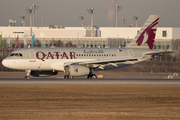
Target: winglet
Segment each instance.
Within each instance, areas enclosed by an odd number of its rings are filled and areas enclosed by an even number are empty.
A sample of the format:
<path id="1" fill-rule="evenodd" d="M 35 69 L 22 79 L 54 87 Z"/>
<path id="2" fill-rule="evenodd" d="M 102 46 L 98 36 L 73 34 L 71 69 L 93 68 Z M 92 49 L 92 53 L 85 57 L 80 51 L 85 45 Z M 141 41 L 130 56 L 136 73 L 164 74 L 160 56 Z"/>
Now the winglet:
<path id="1" fill-rule="evenodd" d="M 137 34 L 133 40 L 127 47 L 132 48 L 140 48 L 153 49 L 154 44 L 155 40 L 156 33 L 157 27 L 159 20 L 159 15 L 150 15 L 146 22 L 145 22 L 143 26 Z"/>

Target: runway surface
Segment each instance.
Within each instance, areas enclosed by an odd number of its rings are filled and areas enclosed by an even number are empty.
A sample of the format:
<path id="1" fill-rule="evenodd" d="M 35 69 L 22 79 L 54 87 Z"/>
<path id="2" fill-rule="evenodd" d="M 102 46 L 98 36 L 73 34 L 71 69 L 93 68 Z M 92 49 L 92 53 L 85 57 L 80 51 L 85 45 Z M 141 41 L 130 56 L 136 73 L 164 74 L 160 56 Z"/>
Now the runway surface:
<path id="1" fill-rule="evenodd" d="M 22 78 L 0 78 L 0 84 L 138 84 L 136 85 L 140 84 L 155 85 L 180 85 L 180 79 L 169 79 L 165 78 L 157 79 L 136 78 L 132 79 L 126 78 L 107 78 L 96 79 L 92 79 L 76 78 L 72 79 L 54 78 L 32 78 L 28 79 Z"/>

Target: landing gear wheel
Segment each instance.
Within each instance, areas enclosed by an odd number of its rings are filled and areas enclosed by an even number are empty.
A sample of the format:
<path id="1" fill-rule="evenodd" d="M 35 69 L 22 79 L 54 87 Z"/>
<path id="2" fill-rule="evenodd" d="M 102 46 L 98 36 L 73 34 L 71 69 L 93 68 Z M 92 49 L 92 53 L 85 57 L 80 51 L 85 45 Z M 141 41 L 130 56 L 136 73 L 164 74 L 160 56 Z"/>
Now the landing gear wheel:
<path id="1" fill-rule="evenodd" d="M 70 79 L 73 79 L 73 76 L 69 76 Z"/>
<path id="2" fill-rule="evenodd" d="M 90 79 L 88 78 L 93 79 L 97 79 L 97 76 L 94 74 L 90 74 L 92 75 L 88 75 L 87 78 Z"/>
<path id="3" fill-rule="evenodd" d="M 92 77 L 90 76 L 89 74 L 87 77 L 88 79 Z"/>
<path id="4" fill-rule="evenodd" d="M 94 74 L 93 73 L 91 78 L 93 79 L 97 79 L 97 76 Z"/>
<path id="5" fill-rule="evenodd" d="M 25 76 L 25 78 L 29 79 L 30 77 L 29 76 Z"/>
<path id="6" fill-rule="evenodd" d="M 64 79 L 68 78 L 67 77 L 67 75 L 64 75 Z"/>
<path id="7" fill-rule="evenodd" d="M 74 76 L 64 75 L 64 79 L 72 79 L 73 77 Z"/>

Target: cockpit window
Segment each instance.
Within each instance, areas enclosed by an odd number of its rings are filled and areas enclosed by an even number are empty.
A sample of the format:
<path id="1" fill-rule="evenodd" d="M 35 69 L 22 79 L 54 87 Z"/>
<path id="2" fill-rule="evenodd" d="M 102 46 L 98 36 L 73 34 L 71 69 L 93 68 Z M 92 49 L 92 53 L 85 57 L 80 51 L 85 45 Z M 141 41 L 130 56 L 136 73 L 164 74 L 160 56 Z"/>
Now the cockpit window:
<path id="1" fill-rule="evenodd" d="M 17 53 L 15 53 L 15 56 L 19 56 L 19 54 Z"/>
<path id="2" fill-rule="evenodd" d="M 19 57 L 20 55 L 20 57 L 24 56 L 20 53 L 11 53 L 10 56 L 14 56 Z"/>
<path id="3" fill-rule="evenodd" d="M 14 56 L 15 54 L 16 53 L 11 53 L 10 56 Z"/>

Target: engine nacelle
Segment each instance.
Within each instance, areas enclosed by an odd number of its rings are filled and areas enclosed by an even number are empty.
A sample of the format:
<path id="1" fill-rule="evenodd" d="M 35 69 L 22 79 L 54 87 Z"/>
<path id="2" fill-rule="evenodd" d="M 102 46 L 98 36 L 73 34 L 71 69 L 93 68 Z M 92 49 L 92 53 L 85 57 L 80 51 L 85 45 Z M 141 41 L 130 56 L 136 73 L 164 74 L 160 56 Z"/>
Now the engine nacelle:
<path id="1" fill-rule="evenodd" d="M 90 71 L 91 72 L 89 68 L 87 66 L 73 65 L 69 65 L 64 67 L 64 71 L 65 75 L 70 76 L 84 76 L 89 75 Z"/>
<path id="2" fill-rule="evenodd" d="M 30 75 L 37 77 L 46 77 L 56 75 L 59 73 L 56 71 L 41 71 L 35 70 L 34 72 L 32 69 Z"/>

